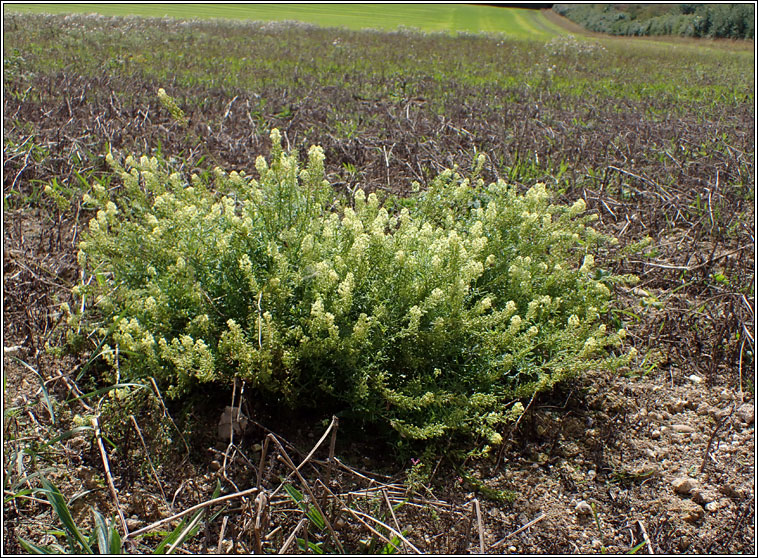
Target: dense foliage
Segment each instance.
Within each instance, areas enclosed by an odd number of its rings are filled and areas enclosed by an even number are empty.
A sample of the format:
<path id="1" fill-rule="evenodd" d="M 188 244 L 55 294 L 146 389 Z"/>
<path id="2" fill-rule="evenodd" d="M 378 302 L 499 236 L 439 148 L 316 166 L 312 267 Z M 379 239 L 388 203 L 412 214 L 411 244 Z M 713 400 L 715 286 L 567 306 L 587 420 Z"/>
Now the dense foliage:
<path id="1" fill-rule="evenodd" d="M 675 35 L 689 37 L 744 39 L 754 39 L 755 8 L 754 4 L 680 4 L 645 6 L 624 5 L 624 9 L 611 4 L 555 4 L 553 10 L 592 31 L 620 35 L 646 36 L 651 35 Z"/>
<path id="2" fill-rule="evenodd" d="M 109 154 L 108 159 L 122 185 L 110 191 L 98 184 L 84 202 L 99 209 L 80 245 L 80 262 L 87 273 L 78 291 L 86 311 L 69 317 L 73 327 L 107 340 L 101 353 L 124 380 L 154 375 L 176 397 L 209 382 L 229 386 L 235 376 L 298 407 L 339 407 L 366 421 L 388 425 L 408 439 L 433 439 L 456 433 L 474 434 L 493 444 L 501 441 L 496 428 L 522 412 L 520 400 L 593 367 L 616 367 L 628 361 L 629 355 L 608 355 L 623 339 L 624 331 L 609 331 L 599 317 L 608 310 L 614 283 L 628 280 L 595 267 L 594 256 L 608 240 L 587 224 L 595 217 L 586 213 L 583 199 L 570 206 L 552 205 L 543 184 L 522 195 L 502 181 L 487 186 L 478 176 L 485 159 L 479 156 L 469 178 L 452 169 L 441 173 L 424 193 L 408 199 L 390 197 L 383 202 L 359 189 L 350 200 L 340 200 L 324 177 L 323 150 L 312 146 L 304 170 L 299 168 L 297 155 L 282 152 L 279 131 L 272 131 L 271 164 L 258 157 L 259 180 L 217 168 L 206 179 L 194 174 L 189 181 L 156 158 L 127 159 L 123 167 Z"/>

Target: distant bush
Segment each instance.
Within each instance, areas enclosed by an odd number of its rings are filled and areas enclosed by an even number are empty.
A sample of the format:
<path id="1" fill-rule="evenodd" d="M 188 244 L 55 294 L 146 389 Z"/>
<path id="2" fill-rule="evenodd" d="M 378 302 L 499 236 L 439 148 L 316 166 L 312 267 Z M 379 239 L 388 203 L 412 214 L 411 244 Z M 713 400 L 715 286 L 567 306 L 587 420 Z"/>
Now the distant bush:
<path id="1" fill-rule="evenodd" d="M 553 10 L 592 31 L 618 35 L 671 35 L 693 37 L 741 39 L 754 39 L 754 22 L 755 6 L 751 4 L 687 4 L 649 7 L 630 5 L 623 12 L 610 4 L 555 4 Z"/>
<path id="2" fill-rule="evenodd" d="M 154 376 L 174 398 L 212 384 L 229 389 L 235 376 L 291 406 L 342 409 L 361 420 L 389 426 L 405 438 L 429 440 L 462 433 L 489 444 L 501 441 L 498 427 L 520 415 L 523 399 L 592 368 L 612 369 L 628 363 L 632 355 L 617 353 L 625 332 L 608 330 L 601 317 L 608 311 L 615 283 L 632 281 L 595 266 L 594 256 L 610 239 L 593 230 L 582 199 L 570 206 L 552 204 L 543 184 L 522 195 L 502 181 L 487 185 L 477 176 L 485 160 L 481 156 L 467 178 L 455 170 L 444 170 L 425 191 L 409 199 L 379 198 L 358 189 L 351 200 L 341 199 L 324 179 L 323 150 L 312 146 L 304 169 L 299 167 L 297 155 L 282 152 L 279 131 L 272 131 L 271 163 L 259 156 L 255 164 L 260 179 L 219 169 L 187 180 L 161 159 L 127 157 L 123 165 L 107 155 L 120 187 L 107 190 L 97 183 L 84 200 L 87 207 L 99 208 L 80 244 L 79 260 L 85 272 L 83 283 L 74 290 L 85 312 L 68 312 L 72 335 L 102 340 L 101 355 L 124 380 Z"/>

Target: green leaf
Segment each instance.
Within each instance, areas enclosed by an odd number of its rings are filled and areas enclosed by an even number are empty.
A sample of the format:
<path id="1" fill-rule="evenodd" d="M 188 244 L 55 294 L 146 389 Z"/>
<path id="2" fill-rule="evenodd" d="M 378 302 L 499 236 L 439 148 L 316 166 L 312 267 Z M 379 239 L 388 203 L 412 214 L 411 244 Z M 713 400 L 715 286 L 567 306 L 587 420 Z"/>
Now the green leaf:
<path id="1" fill-rule="evenodd" d="M 164 538 L 153 551 L 152 553 L 156 555 L 162 554 L 166 554 L 166 549 L 172 545 L 179 537 L 187 524 L 187 520 L 185 516 L 181 521 L 177 527 Z M 199 516 L 202 512 L 202 510 L 193 515 L 193 520 Z"/>
<path id="2" fill-rule="evenodd" d="M 307 548 L 311 550 L 314 554 L 318 554 L 320 555 L 324 554 L 324 550 L 322 547 L 322 543 L 315 543 L 308 540 Z M 306 547 L 305 540 L 299 537 L 296 539 L 298 547 L 304 552 L 307 550 Z"/>
<path id="3" fill-rule="evenodd" d="M 299 492 L 296 488 L 289 484 L 284 484 L 283 488 L 292 499 L 294 501 L 298 504 L 302 502 L 304 498 L 303 494 Z"/>
<path id="4" fill-rule="evenodd" d="M 641 548 L 647 544 L 647 541 L 642 541 L 642 542 L 638 544 L 628 551 L 627 554 L 636 554 Z"/>
<path id="5" fill-rule="evenodd" d="M 55 414 L 52 401 L 46 388 L 45 383 L 41 375 L 31 366 L 27 363 L 21 359 L 17 357 L 12 357 L 17 361 L 35 374 L 39 382 L 42 394 L 51 417 L 51 421 L 54 426 L 56 422 Z"/>
<path id="6" fill-rule="evenodd" d="M 400 546 L 402 542 L 399 536 L 393 535 L 390 541 L 381 549 L 380 554 L 392 554 L 396 553 L 400 550 Z M 407 531 L 403 531 L 403 535 L 404 537 Z"/>
<path id="7" fill-rule="evenodd" d="M 123 548 L 119 532 L 117 530 L 114 525 L 111 530 L 111 536 L 109 544 L 109 554 L 123 554 Z"/>
<path id="8" fill-rule="evenodd" d="M 188 522 L 186 518 L 183 518 L 179 525 L 170 533 L 166 537 L 154 550 L 152 554 L 165 554 L 167 549 L 173 545 L 177 541 L 176 548 L 185 541 L 190 539 L 198 532 L 200 520 L 205 513 L 205 509 L 201 509 L 196 512 Z M 211 499 L 217 498 L 220 493 L 220 482 L 217 481 L 217 484 Z M 211 517 L 211 521 L 221 513 L 220 511 Z"/>
<path id="9" fill-rule="evenodd" d="M 80 549 L 89 554 L 94 553 L 87 541 L 76 526 L 63 496 L 57 487 L 44 477 L 40 477 L 44 488 L 43 491 L 62 523 L 68 535 L 75 543 L 79 545 Z"/>
<path id="10" fill-rule="evenodd" d="M 319 511 L 315 506 L 310 506 L 306 513 L 307 516 L 314 525 L 320 530 L 326 529 L 326 524 L 325 520 Z"/>
<path id="11" fill-rule="evenodd" d="M 316 528 L 317 527 L 320 531 L 326 528 L 326 524 L 325 520 L 319 511 L 315 506 L 309 505 L 305 502 L 303 494 L 289 484 L 285 484 L 283 487 L 288 494 L 298 505 L 303 511 Z"/>
<path id="12" fill-rule="evenodd" d="M 4 504 L 18 497 L 25 496 L 25 495 L 29 495 L 33 492 L 29 489 L 25 489 L 18 492 L 9 494 L 4 500 Z"/>
<path id="13" fill-rule="evenodd" d="M 169 549 L 168 553 L 171 554 L 182 544 L 196 535 L 199 530 L 201 520 L 204 514 L 204 510 L 200 510 L 194 515 L 192 519 L 187 525 L 176 537 L 175 541 L 170 546 L 173 550 Z"/>
<path id="14" fill-rule="evenodd" d="M 18 536 L 18 542 L 28 553 L 33 554 L 58 554 L 58 552 L 52 548 L 48 546 L 37 545 L 26 540 Z"/>
<path id="15" fill-rule="evenodd" d="M 122 552 L 120 535 L 114 525 L 106 520 L 98 511 L 92 510 L 95 517 L 95 531 L 97 539 L 98 547 L 100 554 L 121 554 Z"/>

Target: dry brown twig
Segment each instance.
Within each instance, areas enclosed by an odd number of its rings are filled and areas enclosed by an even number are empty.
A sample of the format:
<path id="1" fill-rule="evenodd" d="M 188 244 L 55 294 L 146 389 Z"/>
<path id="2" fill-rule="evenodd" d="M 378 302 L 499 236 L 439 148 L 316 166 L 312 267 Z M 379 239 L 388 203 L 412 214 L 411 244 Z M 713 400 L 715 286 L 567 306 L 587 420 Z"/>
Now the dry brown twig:
<path id="1" fill-rule="evenodd" d="M 182 431 L 178 427 L 171 417 L 167 407 L 162 397 L 159 389 L 152 375 L 149 379 L 152 385 L 154 391 L 162 407 L 164 418 L 167 418 L 171 423 L 175 430 L 179 435 L 182 441 L 186 451 L 185 460 L 189 458 L 190 452 L 190 447 Z"/>
<path id="2" fill-rule="evenodd" d="M 223 542 L 229 518 L 226 514 L 223 518 L 222 523 L 220 530 L 218 542 L 216 552 L 216 554 L 223 554 Z"/>
<path id="3" fill-rule="evenodd" d="M 533 520 L 527 523 L 518 529 L 507 535 L 492 545 L 493 549 L 498 547 L 506 541 L 511 538 L 517 535 L 541 521 L 547 516 L 545 513 L 543 513 Z"/>
<path id="4" fill-rule="evenodd" d="M 256 498 L 256 514 L 254 526 L 254 533 L 257 553 L 262 555 L 263 551 L 261 534 L 268 524 L 268 507 L 269 501 L 265 492 L 260 492 Z"/>
<path id="5" fill-rule="evenodd" d="M 100 452 L 108 485 L 121 522 L 124 533 L 124 541 L 129 537 L 129 530 L 120 506 L 118 495 L 113 480 L 106 450 L 103 443 L 98 417 L 99 416 L 93 416 L 91 421 Z"/>
<path id="6" fill-rule="evenodd" d="M 263 471 L 265 463 L 265 459 L 267 455 L 269 446 L 270 440 L 267 435 L 264 441 L 263 446 L 261 450 L 261 455 L 259 463 L 257 479 L 257 483 L 256 485 L 258 489 L 261 489 L 261 485 L 263 477 Z"/>
<path id="7" fill-rule="evenodd" d="M 332 416 L 333 429 L 330 424 L 331 434 L 328 462 L 325 486 L 330 486 L 334 467 L 334 457 L 336 442 L 336 436 L 339 423 L 337 416 Z M 325 506 L 325 497 L 326 493 L 324 493 L 324 499 L 321 506 Z"/>
<path id="8" fill-rule="evenodd" d="M 146 533 L 155 528 L 166 523 L 176 520 L 186 515 L 207 507 L 230 500 L 247 496 L 258 492 L 258 488 L 252 488 L 206 501 L 191 507 L 183 511 L 157 521 L 149 525 L 134 531 L 129 534 L 129 538 L 133 538 L 139 535 Z"/>
<path id="9" fill-rule="evenodd" d="M 480 553 L 485 555 L 485 548 L 484 531 L 481 510 L 479 500 L 475 498 L 473 501 L 472 506 L 476 514 L 477 523 L 479 538 Z"/>
<path id="10" fill-rule="evenodd" d="M 402 529 L 401 529 L 394 510 L 393 506 L 390 501 L 386 491 L 383 487 L 381 490 L 382 495 L 387 506 L 390 514 L 393 520 L 395 527 L 397 531 L 402 533 Z M 396 550 L 401 550 L 400 548 Z"/>
<path id="11" fill-rule="evenodd" d="M 646 530 L 641 520 L 637 520 L 636 523 L 642 535 L 643 539 L 646 544 L 648 551 L 651 555 L 656 553 L 652 544 L 649 538 Z"/>
<path id="12" fill-rule="evenodd" d="M 706 449 L 701 466 L 699 471 L 701 475 L 705 471 L 710 455 L 711 448 L 717 434 L 723 425 L 733 414 L 737 408 L 737 404 L 732 404 L 732 407 L 729 413 L 724 415 L 715 427 L 708 441 Z"/>
<path id="13" fill-rule="evenodd" d="M 273 434 L 267 434 L 271 439 L 280 449 L 280 456 L 285 463 L 290 467 L 299 479 L 301 484 L 310 497 L 312 504 L 322 516 L 328 530 L 340 552 L 344 554 L 344 549 L 341 543 L 337 537 L 332 525 L 324 513 L 307 482 L 300 473 L 299 469 L 292 461 L 284 448 L 278 440 Z M 301 468 L 305 464 L 313 453 L 326 437 L 326 432 L 311 452 L 301 464 Z M 277 490 L 284 485 L 285 479 Z M 334 426 L 334 420 L 330 426 Z"/>
<path id="14" fill-rule="evenodd" d="M 133 414 L 129 416 L 129 417 L 133 424 L 140 440 L 150 467 L 160 491 L 164 502 L 172 512 L 171 507 L 164 492 L 163 487 L 152 461 L 151 457 L 140 428 Z"/>
<path id="15" fill-rule="evenodd" d="M 312 457 L 327 437 L 332 430 L 338 423 L 338 419 L 333 416 L 332 421 L 329 426 L 321 437 L 316 443 L 311 450 L 303 460 L 285 479 L 280 485 L 271 495 L 271 497 L 277 494 L 287 480 L 289 480 L 293 474 L 297 474 L 300 478 L 299 470 L 303 467 L 310 461 Z M 279 441 L 277 436 L 270 431 L 265 440 L 271 439 L 278 445 L 282 452 L 287 453 Z M 288 454 L 286 459 L 289 459 Z"/>
<path id="16" fill-rule="evenodd" d="M 373 533 L 386 542 L 391 544 L 391 541 L 384 535 L 380 533 L 364 521 L 362 517 L 369 519 L 384 528 L 397 537 L 411 548 L 415 552 L 419 555 L 423 553 L 405 537 L 402 533 L 397 531 L 385 523 L 365 513 L 355 510 L 343 505 L 343 509 L 365 526 Z"/>
<path id="17" fill-rule="evenodd" d="M 286 554 L 288 549 L 292 542 L 296 537 L 298 533 L 309 520 L 306 518 L 302 518 L 288 537 L 279 551 L 278 554 Z"/>

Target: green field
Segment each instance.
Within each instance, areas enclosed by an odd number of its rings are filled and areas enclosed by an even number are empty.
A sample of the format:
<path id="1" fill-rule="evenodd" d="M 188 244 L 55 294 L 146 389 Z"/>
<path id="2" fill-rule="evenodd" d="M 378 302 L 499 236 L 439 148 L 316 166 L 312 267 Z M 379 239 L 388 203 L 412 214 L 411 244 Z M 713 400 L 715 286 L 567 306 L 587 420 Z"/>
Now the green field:
<path id="1" fill-rule="evenodd" d="M 517 37 L 542 37 L 563 33 L 561 29 L 544 18 L 539 11 L 523 9 L 509 9 L 459 4 L 430 5 L 416 4 L 381 5 L 376 4 L 192 4 L 61 4 L 4 4 L 5 12 L 42 13 L 95 13 L 112 16 L 138 15 L 148 17 L 196 18 L 206 19 L 213 18 L 268 21 L 294 20 L 326 27 L 342 27 L 350 29 L 361 29 L 370 28 L 390 30 L 403 26 L 430 32 L 440 31 L 502 33 Z"/>

